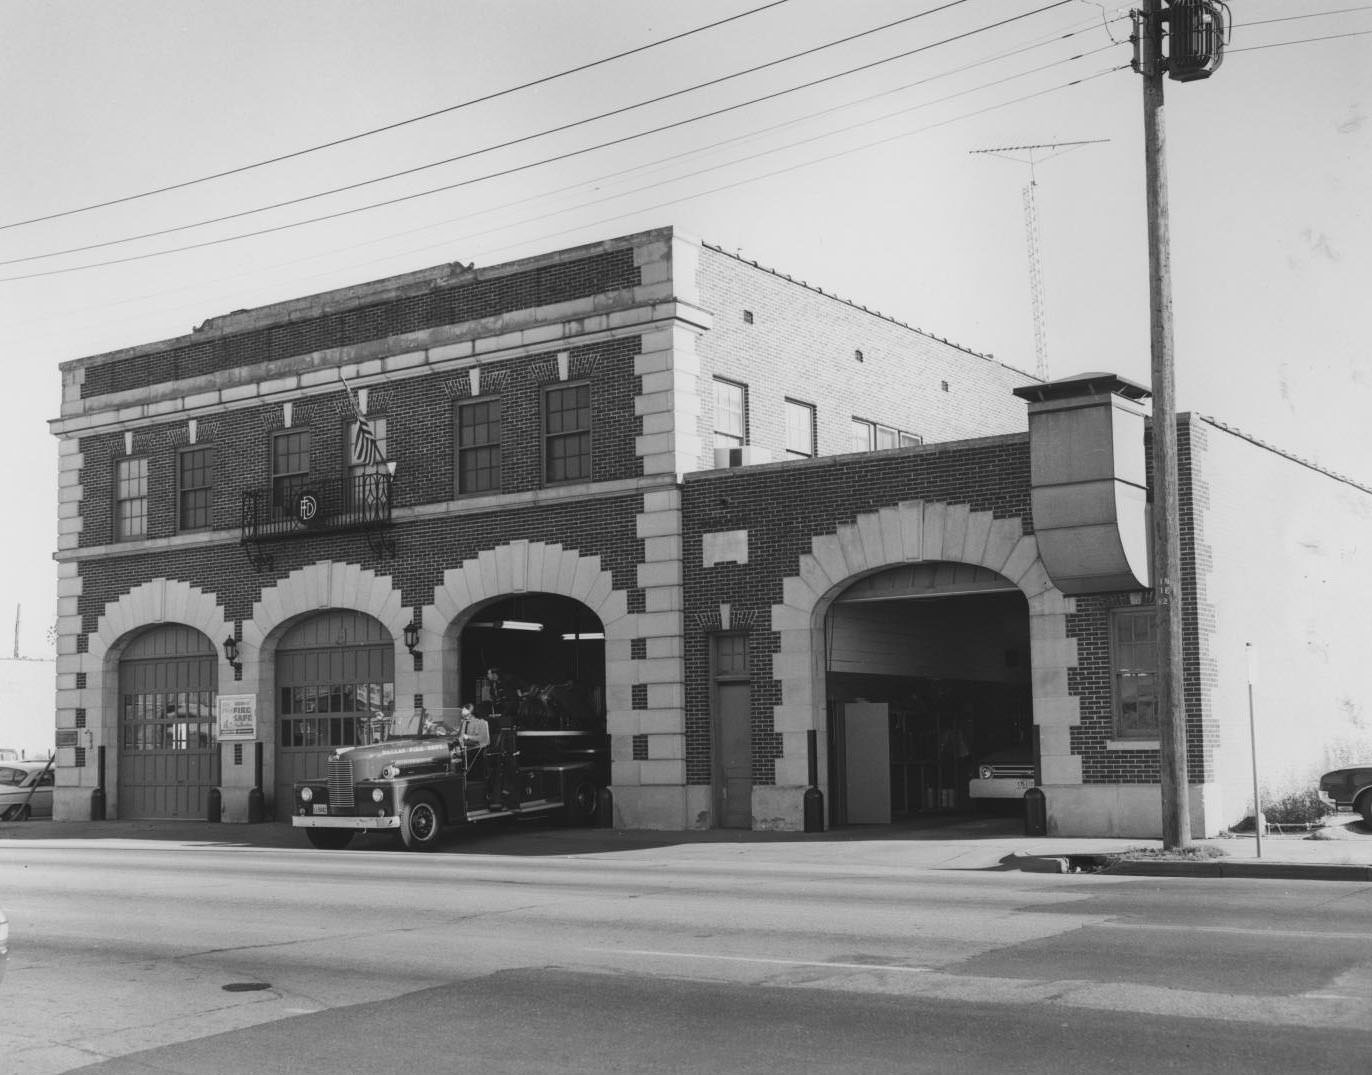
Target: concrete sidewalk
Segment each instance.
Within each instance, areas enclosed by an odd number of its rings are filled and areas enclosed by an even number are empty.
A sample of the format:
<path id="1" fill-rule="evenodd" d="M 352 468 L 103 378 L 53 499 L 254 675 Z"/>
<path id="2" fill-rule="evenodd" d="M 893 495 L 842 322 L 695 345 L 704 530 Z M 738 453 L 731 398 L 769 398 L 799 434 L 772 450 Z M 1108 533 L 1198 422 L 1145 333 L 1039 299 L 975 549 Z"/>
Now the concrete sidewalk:
<path id="1" fill-rule="evenodd" d="M 519 823 L 477 827 L 450 835 L 434 853 L 540 857 L 609 855 L 694 860 L 746 853 L 750 859 L 841 867 L 868 866 L 976 870 L 1014 869 L 1064 874 L 1101 868 L 1118 855 L 1162 848 L 1157 840 L 1044 837 L 1026 837 L 1020 819 L 993 817 L 933 817 L 879 827 L 854 827 L 813 834 L 712 830 L 696 832 L 552 828 Z M 1372 881 L 1372 827 L 1344 815 L 1312 832 L 1272 832 L 1263 838 L 1261 858 L 1252 835 L 1196 840 L 1197 853 L 1185 861 L 1136 858 L 1107 865 L 1111 874 L 1226 877 L 1233 876 Z M 111 847 L 153 843 L 190 848 L 311 850 L 302 834 L 286 823 L 232 824 L 200 821 L 0 822 L 0 846 L 14 842 Z M 358 850 L 404 853 L 393 835 L 359 836 L 352 846 Z"/>

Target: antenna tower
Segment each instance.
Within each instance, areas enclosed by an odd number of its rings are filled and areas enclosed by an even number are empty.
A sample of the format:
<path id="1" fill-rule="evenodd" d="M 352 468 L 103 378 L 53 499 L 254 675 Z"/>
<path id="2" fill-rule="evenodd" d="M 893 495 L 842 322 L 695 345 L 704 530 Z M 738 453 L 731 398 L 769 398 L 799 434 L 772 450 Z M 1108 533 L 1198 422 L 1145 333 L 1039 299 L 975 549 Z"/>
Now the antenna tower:
<path id="1" fill-rule="evenodd" d="M 1048 378 L 1048 364 L 1043 273 L 1039 224 L 1037 206 L 1035 164 L 1083 146 L 1108 141 L 1108 138 L 1060 143 L 1000 147 L 969 151 L 974 155 L 981 154 L 994 155 L 1028 164 L 1030 171 L 1029 183 L 1022 189 L 1028 260 L 1030 295 L 1033 320 L 1036 367 L 1036 373 L 1043 381 Z M 1048 156 L 1036 158 L 1035 153 L 1047 152 Z M 1027 153 L 1027 157 L 1011 155 Z"/>

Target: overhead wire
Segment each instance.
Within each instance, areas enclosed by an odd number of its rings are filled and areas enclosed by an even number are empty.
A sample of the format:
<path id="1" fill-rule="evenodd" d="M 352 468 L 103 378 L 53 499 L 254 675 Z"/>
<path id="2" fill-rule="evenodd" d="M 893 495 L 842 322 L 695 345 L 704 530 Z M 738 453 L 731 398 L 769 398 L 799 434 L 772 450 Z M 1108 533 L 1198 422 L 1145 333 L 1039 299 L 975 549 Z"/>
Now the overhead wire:
<path id="1" fill-rule="evenodd" d="M 232 176 L 347 144 L 491 101 L 641 53 L 733 22 L 785 4 L 791 0 L 773 0 L 754 8 L 608 56 L 474 98 L 381 126 L 294 151 L 153 189 L 28 219 L 0 224 L 1 231 L 122 204 Z"/>
<path id="2" fill-rule="evenodd" d="M 58 275 L 144 260 L 275 233 L 407 202 L 559 162 L 716 117 L 825 83 L 977 35 L 1065 5 L 1073 0 L 1056 0 L 1048 5 L 991 23 L 888 57 L 700 114 L 588 146 L 583 146 L 563 153 L 432 188 L 296 221 L 288 222 L 243 233 L 165 249 L 62 268 L 0 277 L 0 283 Z M 13 264 L 54 256 L 56 252 L 5 261 L 0 264 Z M 161 235 L 162 231 L 110 242 L 126 242 Z M 227 217 L 201 223 L 216 223 L 233 217 Z M 185 225 L 178 230 L 201 225 Z"/>
<path id="3" fill-rule="evenodd" d="M 282 268 L 397 238 L 420 231 L 431 231 L 436 227 L 472 219 L 563 194 L 589 186 L 610 182 L 633 173 L 661 168 L 685 158 L 710 153 L 737 142 L 750 142 L 773 133 L 933 82 L 1068 40 L 1081 34 L 1099 29 L 1099 24 L 1093 20 L 1083 25 L 1042 37 L 1027 44 L 935 73 L 907 83 L 773 124 L 753 129 L 744 133 L 687 150 L 564 186 L 453 218 L 433 222 L 357 244 L 317 253 L 276 265 L 271 268 Z M 1116 43 L 1112 43 L 1055 61 L 1049 64 L 930 102 L 921 103 L 880 117 L 787 144 L 766 152 L 778 152 L 879 122 L 885 119 L 992 87 L 1031 74 L 1107 50 Z M 519 221 L 515 226 L 519 226 L 630 194 L 666 184 L 659 183 L 638 187 L 632 190 Z M 446 245 L 453 240 L 444 241 L 387 255 L 383 258 L 353 265 L 360 267 Z M 765 154 L 761 153 L 715 165 L 711 168 L 730 167 Z M 674 176 L 673 180 L 697 176 L 712 169 L 702 169 L 684 176 Z M 120 301 L 117 305 L 153 297 L 142 296 Z M 227 279 L 237 279 L 249 274 L 237 274 Z M 1114 21 L 1121 21 L 1126 16 L 1117 16 Z"/>
<path id="4" fill-rule="evenodd" d="M 0 265 L 18 264 L 110 247 L 226 222 L 331 196 L 420 173 L 526 143 L 651 106 L 809 56 L 969 2 L 969 0 L 949 0 L 942 5 L 779 58 L 631 104 L 448 157 L 316 192 L 206 219 L 90 244 L 0 261 Z M 906 57 L 899 55 L 870 65 L 875 66 Z M 864 67 L 840 73 L 832 78 L 861 71 Z M 1055 7 L 1072 1 L 1060 0 Z"/>

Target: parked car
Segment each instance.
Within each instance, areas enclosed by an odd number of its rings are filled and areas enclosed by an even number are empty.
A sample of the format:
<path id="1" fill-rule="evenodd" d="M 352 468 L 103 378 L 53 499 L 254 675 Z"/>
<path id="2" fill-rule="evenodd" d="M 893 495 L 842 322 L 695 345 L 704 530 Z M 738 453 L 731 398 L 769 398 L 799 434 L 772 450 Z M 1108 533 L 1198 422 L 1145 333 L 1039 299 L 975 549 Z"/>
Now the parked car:
<path id="1" fill-rule="evenodd" d="M 30 760 L 0 762 L 0 820 L 26 820 L 30 818 L 52 818 L 54 773 L 50 761 Z"/>
<path id="2" fill-rule="evenodd" d="M 1026 744 L 1007 748 L 989 753 L 980 759 L 976 767 L 976 774 L 969 782 L 969 796 L 973 799 L 1022 799 L 1026 790 L 1034 786 L 1034 767 L 1032 746 Z"/>
<path id="3" fill-rule="evenodd" d="M 1335 810 L 1355 810 L 1360 813 L 1365 821 L 1372 825 L 1372 765 L 1333 770 L 1324 774 L 1319 780 L 1319 793 L 1321 798 L 1332 805 Z"/>

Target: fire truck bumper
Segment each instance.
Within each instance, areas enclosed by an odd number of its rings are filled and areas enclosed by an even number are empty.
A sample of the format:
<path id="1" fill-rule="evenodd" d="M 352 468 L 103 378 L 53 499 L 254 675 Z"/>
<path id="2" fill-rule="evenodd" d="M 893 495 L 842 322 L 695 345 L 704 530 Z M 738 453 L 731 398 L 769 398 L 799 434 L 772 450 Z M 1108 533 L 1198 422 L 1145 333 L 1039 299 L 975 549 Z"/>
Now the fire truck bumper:
<path id="1" fill-rule="evenodd" d="M 400 820 L 398 816 L 381 816 L 377 817 L 357 816 L 298 816 L 292 816 L 292 826 L 299 828 L 329 828 L 348 829 L 358 831 L 371 831 L 400 828 Z"/>

